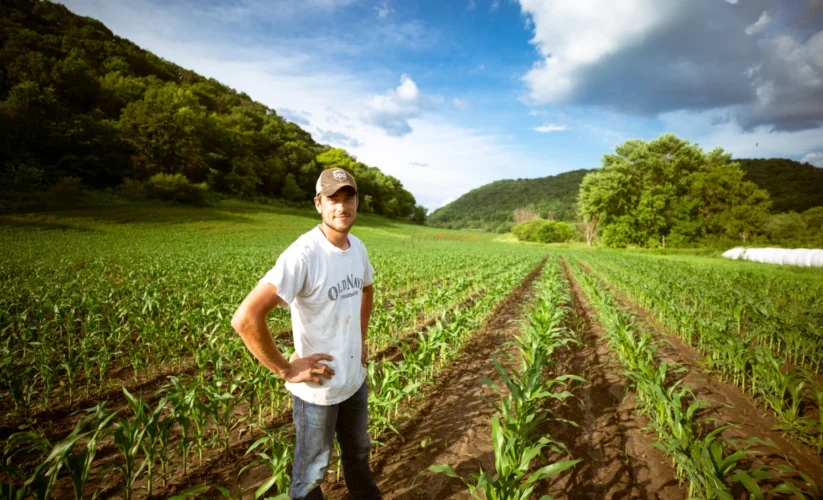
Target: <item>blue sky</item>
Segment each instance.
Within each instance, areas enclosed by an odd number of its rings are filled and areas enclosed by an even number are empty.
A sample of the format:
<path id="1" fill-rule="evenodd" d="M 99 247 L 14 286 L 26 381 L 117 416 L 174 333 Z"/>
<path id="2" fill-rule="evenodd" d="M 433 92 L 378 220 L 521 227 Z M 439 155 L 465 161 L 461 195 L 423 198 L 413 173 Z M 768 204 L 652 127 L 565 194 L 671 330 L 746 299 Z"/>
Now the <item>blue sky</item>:
<path id="1" fill-rule="evenodd" d="M 399 178 L 424 206 L 434 209 L 471 189 L 496 179 L 547 176 L 574 169 L 599 167 L 601 157 L 627 138 L 651 139 L 669 131 L 706 148 L 721 147 L 738 157 L 787 157 L 823 166 L 823 0 L 614 0 L 441 0 L 207 0 L 69 0 L 64 3 L 74 12 L 99 19 L 116 33 L 169 60 L 239 89 L 310 131 L 316 140 L 346 149 L 359 159 Z"/>

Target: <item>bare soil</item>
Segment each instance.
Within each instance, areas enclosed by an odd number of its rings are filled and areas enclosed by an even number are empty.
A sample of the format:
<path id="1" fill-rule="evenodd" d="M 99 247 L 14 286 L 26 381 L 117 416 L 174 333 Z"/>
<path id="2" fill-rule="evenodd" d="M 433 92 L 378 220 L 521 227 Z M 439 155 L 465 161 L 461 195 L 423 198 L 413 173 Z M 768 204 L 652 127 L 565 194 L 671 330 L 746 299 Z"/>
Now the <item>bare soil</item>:
<path id="1" fill-rule="evenodd" d="M 823 459 L 807 446 L 778 430 L 772 430 L 780 424 L 772 412 L 765 408 L 750 395 L 743 392 L 733 384 L 723 381 L 703 368 L 703 356 L 675 335 L 669 332 L 650 312 L 634 303 L 610 285 L 596 273 L 581 263 L 587 271 L 598 278 L 614 295 L 624 309 L 634 314 L 641 324 L 663 341 L 658 352 L 659 359 L 673 365 L 687 368 L 682 376 L 697 398 L 707 402 L 708 406 L 700 411 L 700 417 L 714 419 L 713 423 L 718 426 L 728 423 L 738 424 L 722 433 L 726 439 L 743 440 L 753 437 L 773 443 L 777 449 L 757 444 L 751 447 L 760 454 L 752 464 L 771 466 L 786 464 L 806 474 L 819 483 L 823 482 Z"/>
<path id="2" fill-rule="evenodd" d="M 635 411 L 635 396 L 606 342 L 605 335 L 587 298 L 563 261 L 564 271 L 571 285 L 572 305 L 578 320 L 578 331 L 585 346 L 572 353 L 565 372 L 577 374 L 585 378 L 588 382 L 572 391 L 579 399 L 568 404 L 557 416 L 579 423 L 578 429 L 570 425 L 557 426 L 551 434 L 569 447 L 571 457 L 584 460 L 571 469 L 571 474 L 562 476 L 547 488 L 546 492 L 557 498 L 611 499 L 616 498 L 679 499 L 686 498 L 685 491 L 677 481 L 671 462 L 664 453 L 653 447 L 654 436 L 643 430 L 650 422 Z"/>
<path id="3" fill-rule="evenodd" d="M 470 498 L 465 486 L 460 480 L 429 472 L 430 465 L 449 464 L 461 475 L 467 477 L 480 470 L 494 470 L 494 461 L 491 443 L 491 418 L 495 408 L 485 399 L 494 400 L 500 397 L 485 384 L 484 377 L 493 380 L 500 385 L 501 381 L 492 361 L 497 358 L 503 366 L 510 368 L 518 363 L 513 347 L 505 345 L 517 333 L 518 327 L 514 321 L 522 314 L 523 306 L 532 298 L 534 282 L 543 268 L 542 263 L 498 306 L 485 327 L 468 342 L 459 358 L 437 375 L 435 382 L 426 393 L 414 417 L 401 423 L 400 433 L 376 451 L 372 464 L 375 479 L 386 499 L 435 498 Z M 338 482 L 325 485 L 323 489 L 329 499 L 347 498 L 346 487 Z"/>

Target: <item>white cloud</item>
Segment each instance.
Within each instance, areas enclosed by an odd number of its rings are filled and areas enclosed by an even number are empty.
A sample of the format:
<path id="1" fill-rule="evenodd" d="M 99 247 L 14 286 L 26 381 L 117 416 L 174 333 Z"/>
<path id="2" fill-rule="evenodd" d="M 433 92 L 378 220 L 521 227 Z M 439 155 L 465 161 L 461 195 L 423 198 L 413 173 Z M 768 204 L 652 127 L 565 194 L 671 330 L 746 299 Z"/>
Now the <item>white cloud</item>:
<path id="1" fill-rule="evenodd" d="M 766 27 L 773 20 L 771 16 L 767 11 L 763 11 L 761 15 L 755 23 L 749 26 L 745 29 L 745 33 L 750 36 L 762 32 Z"/>
<path id="2" fill-rule="evenodd" d="M 714 126 L 708 125 L 715 116 L 711 111 L 699 113 L 681 111 L 663 114 L 659 117 L 665 130 L 670 131 L 683 138 L 698 143 L 705 151 L 719 146 L 737 158 L 750 158 L 795 157 L 799 152 L 818 151 L 823 150 L 823 131 L 819 128 L 792 132 L 786 131 L 774 131 L 770 127 L 760 126 L 748 131 L 733 121 L 721 122 Z"/>
<path id="3" fill-rule="evenodd" d="M 466 10 L 475 10 L 476 8 L 476 0 L 469 0 L 468 3 Z"/>
<path id="4" fill-rule="evenodd" d="M 388 2 L 385 1 L 374 7 L 376 13 L 378 18 L 383 18 L 395 12 L 393 8 L 388 5 Z"/>
<path id="5" fill-rule="evenodd" d="M 533 128 L 534 131 L 542 133 L 548 133 L 566 130 L 567 126 L 565 125 L 551 124 L 547 124 Z"/>
<path id="6" fill-rule="evenodd" d="M 581 0 L 573 2 L 530 0 L 519 0 L 522 12 L 535 23 L 532 42 L 540 57 L 522 77 L 529 91 L 528 104 L 569 104 L 601 107 L 627 114 L 653 116 L 678 110 L 733 109 L 732 118 L 748 130 L 764 125 L 787 131 L 817 128 L 823 124 L 823 31 L 819 23 L 807 21 L 801 30 L 776 9 L 764 10 L 774 4 L 768 0 L 750 0 L 733 8 L 720 2 L 629 0 L 617 2 L 606 0 Z"/>
<path id="7" fill-rule="evenodd" d="M 562 102 L 570 97 L 579 83 L 579 70 L 600 60 L 625 46 L 642 41 L 645 34 L 664 20 L 671 9 L 666 3 L 653 0 L 626 0 L 618 2 L 602 2 L 595 0 L 580 0 L 572 2 L 546 2 L 539 0 L 520 0 L 522 11 L 530 17 L 534 24 L 534 36 L 531 41 L 536 47 L 541 58 L 523 78 L 531 90 L 531 96 L 536 102 L 547 103 Z"/>
<path id="8" fill-rule="evenodd" d="M 500 0 L 493 0 L 490 6 L 490 10 L 492 11 L 496 11 L 500 6 Z"/>
<path id="9" fill-rule="evenodd" d="M 462 111 L 466 111 L 469 109 L 469 105 L 467 101 L 459 98 L 454 98 L 453 101 L 454 106 L 458 109 Z"/>
<path id="10" fill-rule="evenodd" d="M 813 152 L 805 155 L 801 160 L 801 162 L 808 163 L 814 166 L 819 168 L 823 168 L 823 152 Z"/>
<path id="11" fill-rule="evenodd" d="M 368 123 L 382 129 L 388 134 L 394 136 L 401 136 L 411 133 L 412 129 L 409 120 L 418 117 L 421 111 L 420 92 L 415 82 L 408 75 L 402 74 L 400 83 L 397 88 L 382 95 L 374 95 L 367 106 L 364 118 Z"/>
<path id="12" fill-rule="evenodd" d="M 116 33 L 170 61 L 217 80 L 284 114 L 311 119 L 306 129 L 315 136 L 337 145 L 352 148 L 352 140 L 357 141 L 356 156 L 360 160 L 398 178 L 423 206 L 433 210 L 442 205 L 443 200 L 454 199 L 471 189 L 506 176 L 512 166 L 517 165 L 519 175 L 536 177 L 545 174 L 545 162 L 511 144 L 508 139 L 496 134 L 460 125 L 447 120 L 438 113 L 437 96 L 427 96 L 407 74 L 393 90 L 379 95 L 375 82 L 385 81 L 386 73 L 351 72 L 317 59 L 312 49 L 285 50 L 282 45 L 267 43 L 248 44 L 246 40 L 222 31 L 200 31 L 195 22 L 185 16 L 172 16 L 140 0 L 128 2 L 102 2 L 72 7 L 77 12 L 100 19 Z M 406 134 L 390 135 L 365 120 L 364 113 L 373 112 L 374 102 L 385 117 L 394 111 L 400 128 L 407 127 L 414 130 Z M 437 166 L 437 175 L 432 175 L 431 168 L 409 168 L 410 162 Z"/>

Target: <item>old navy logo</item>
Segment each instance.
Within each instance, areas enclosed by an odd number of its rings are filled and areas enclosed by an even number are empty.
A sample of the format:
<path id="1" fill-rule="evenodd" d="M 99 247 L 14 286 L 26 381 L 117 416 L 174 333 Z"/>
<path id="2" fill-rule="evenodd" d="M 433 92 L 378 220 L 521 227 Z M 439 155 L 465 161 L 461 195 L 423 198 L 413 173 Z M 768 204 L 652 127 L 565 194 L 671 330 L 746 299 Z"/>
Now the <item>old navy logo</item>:
<path id="1" fill-rule="evenodd" d="M 342 280 L 337 284 L 331 287 L 328 292 L 329 299 L 333 301 L 337 300 L 338 298 L 343 299 L 351 297 L 359 294 L 360 289 L 362 289 L 362 279 L 356 277 L 351 273 L 346 279 Z"/>
<path id="2" fill-rule="evenodd" d="M 337 170 L 333 172 L 333 176 L 336 180 L 341 182 L 346 181 L 347 177 L 346 172 L 341 170 Z"/>

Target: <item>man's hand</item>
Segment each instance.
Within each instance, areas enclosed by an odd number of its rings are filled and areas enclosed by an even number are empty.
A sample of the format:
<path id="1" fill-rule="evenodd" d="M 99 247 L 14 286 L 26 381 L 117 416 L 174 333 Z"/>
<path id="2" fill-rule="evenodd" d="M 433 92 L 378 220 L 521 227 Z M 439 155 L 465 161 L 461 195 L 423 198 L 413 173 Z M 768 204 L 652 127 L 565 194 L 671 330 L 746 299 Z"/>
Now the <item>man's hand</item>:
<path id="1" fill-rule="evenodd" d="M 334 370 L 329 366 L 319 361 L 332 361 L 333 359 L 330 355 L 322 353 L 317 353 L 305 358 L 297 358 L 290 362 L 288 370 L 283 377 L 287 382 L 296 383 L 309 381 L 322 386 L 322 377 L 329 379 L 335 374 Z"/>
<path id="2" fill-rule="evenodd" d="M 367 342 L 363 341 L 362 343 L 361 352 L 361 364 L 365 367 L 368 361 L 369 355 Z"/>

